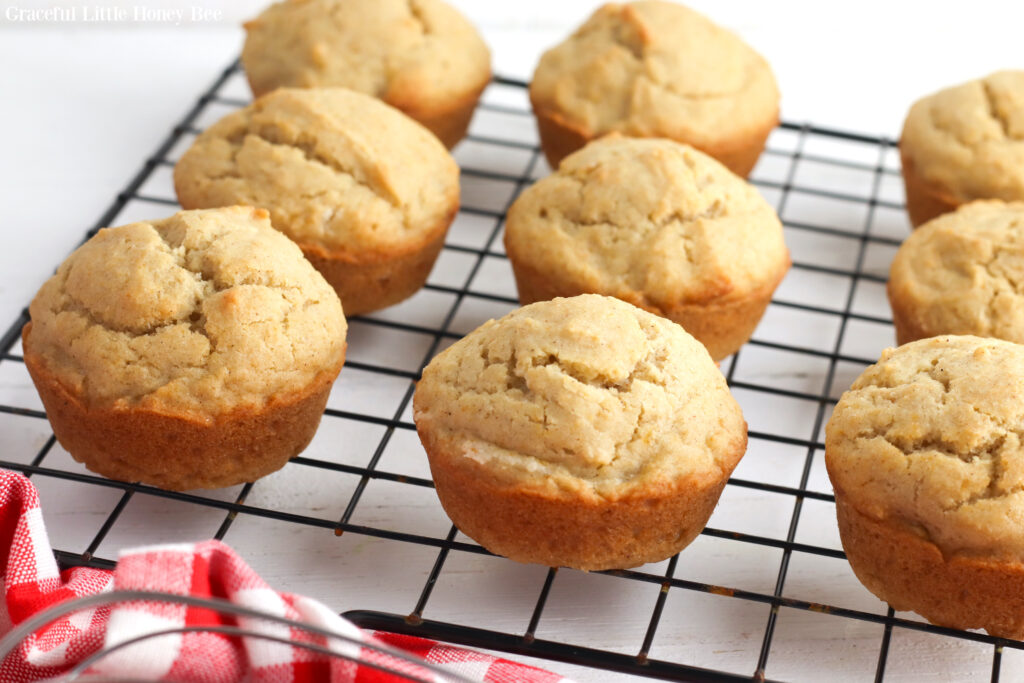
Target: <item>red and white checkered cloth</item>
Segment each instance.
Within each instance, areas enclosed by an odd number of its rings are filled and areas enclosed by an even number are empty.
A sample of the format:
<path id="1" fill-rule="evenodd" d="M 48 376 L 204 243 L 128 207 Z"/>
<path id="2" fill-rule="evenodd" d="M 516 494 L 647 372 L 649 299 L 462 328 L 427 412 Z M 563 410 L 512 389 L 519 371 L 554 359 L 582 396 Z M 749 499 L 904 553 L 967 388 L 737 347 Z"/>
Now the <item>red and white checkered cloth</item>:
<path id="1" fill-rule="evenodd" d="M 315 600 L 272 590 L 233 550 L 218 541 L 151 547 L 123 552 L 114 571 L 81 568 L 59 571 L 48 541 L 35 488 L 26 477 L 0 469 L 0 556 L 8 549 L 2 564 L 5 599 L 0 610 L 0 637 L 44 609 L 70 599 L 113 590 L 144 590 L 222 599 L 269 614 L 299 621 L 366 643 L 386 644 L 473 680 L 492 682 L 554 683 L 569 680 L 539 669 L 422 639 L 385 633 L 366 634 Z M 146 634 L 185 627 L 232 625 L 295 641 L 309 642 L 431 680 L 441 680 L 426 669 L 353 643 L 318 637 L 291 626 L 220 614 L 211 610 L 164 602 L 149 601 L 120 603 L 73 614 L 54 622 L 25 640 L 0 663 L 0 682 L 13 683 L 42 680 L 62 675 L 94 653 Z M 385 683 L 404 679 L 337 657 L 326 657 L 297 646 L 248 637 L 233 637 L 201 631 L 157 636 L 109 654 L 86 672 L 92 674 L 194 683 L 340 681 Z"/>

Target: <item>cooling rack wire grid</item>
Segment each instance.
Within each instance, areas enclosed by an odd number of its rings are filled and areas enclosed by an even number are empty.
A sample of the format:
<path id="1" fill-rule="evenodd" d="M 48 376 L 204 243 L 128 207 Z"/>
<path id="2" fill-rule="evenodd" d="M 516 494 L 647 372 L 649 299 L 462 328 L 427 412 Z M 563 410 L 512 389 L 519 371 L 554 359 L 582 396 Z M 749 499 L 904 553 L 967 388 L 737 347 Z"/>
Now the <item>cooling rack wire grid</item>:
<path id="1" fill-rule="evenodd" d="M 24 639 L 55 621 L 73 616 L 84 611 L 133 603 L 185 605 L 212 611 L 223 618 L 223 625 L 185 626 L 162 629 L 124 640 L 116 645 L 103 648 L 82 659 L 66 673 L 54 679 L 48 678 L 47 683 L 149 683 L 134 678 L 88 673 L 91 668 L 101 664 L 106 658 L 148 642 L 150 648 L 165 648 L 159 641 L 169 636 L 199 631 L 248 640 L 252 645 L 259 641 L 300 648 L 314 654 L 357 662 L 363 667 L 393 675 L 398 679 L 419 683 L 474 683 L 470 679 L 441 666 L 381 643 L 368 642 L 297 621 L 266 613 L 224 600 L 153 591 L 119 590 L 99 593 L 60 603 L 32 616 L 4 635 L 0 642 L 0 660 L 13 652 Z M 277 626 L 288 626 L 283 635 Z M 295 638 L 296 630 L 301 634 L 301 640 Z"/>
<path id="2" fill-rule="evenodd" d="M 462 169 L 462 206 L 426 288 L 401 305 L 350 321 L 347 360 L 312 445 L 280 471 L 253 483 L 215 491 L 170 492 L 103 479 L 82 468 L 56 443 L 22 361 L 19 334 L 27 313 L 12 322 L 0 342 L 0 466 L 29 475 L 39 491 L 51 538 L 61 564 L 109 567 L 121 547 L 215 537 L 229 543 L 274 587 L 319 599 L 364 627 L 412 634 L 509 654 L 588 680 L 629 680 L 624 674 L 682 680 L 1024 680 L 1024 643 L 930 625 L 911 613 L 895 613 L 858 584 L 842 552 L 823 457 L 823 428 L 839 395 L 894 339 L 884 288 L 891 256 L 909 232 L 894 141 L 785 121 L 774 133 L 750 179 L 782 217 L 794 264 L 750 342 L 721 366 L 750 426 L 750 445 L 703 534 L 676 558 L 631 570 L 588 573 L 517 564 L 489 554 L 453 527 L 437 501 L 410 414 L 414 380 L 432 356 L 482 323 L 516 308 L 516 291 L 501 240 L 504 212 L 520 190 L 547 173 L 522 82 L 499 78 L 487 90 L 467 138 L 454 151 Z M 232 63 L 195 103 L 92 229 L 164 216 L 178 209 L 171 182 L 172 166 L 202 128 L 250 101 L 241 68 Z"/>

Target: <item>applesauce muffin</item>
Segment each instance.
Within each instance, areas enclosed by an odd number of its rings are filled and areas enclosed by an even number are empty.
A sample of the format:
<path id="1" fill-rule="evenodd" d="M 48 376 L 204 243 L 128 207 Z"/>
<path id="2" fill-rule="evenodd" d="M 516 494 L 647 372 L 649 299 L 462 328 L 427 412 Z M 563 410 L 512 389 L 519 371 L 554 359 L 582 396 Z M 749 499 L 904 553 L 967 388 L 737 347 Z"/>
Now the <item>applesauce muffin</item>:
<path id="1" fill-rule="evenodd" d="M 532 304 L 482 326 L 434 358 L 424 371 L 414 396 L 414 420 L 427 454 L 440 502 L 456 526 L 489 550 L 517 561 L 593 570 L 630 567 L 665 559 L 688 545 L 707 523 L 726 481 L 746 449 L 746 423 L 722 376 L 702 346 L 676 324 L 610 297 L 584 295 Z"/>
<path id="2" fill-rule="evenodd" d="M 754 166 L 779 118 L 779 92 L 772 72 L 766 61 L 734 34 L 718 26 L 700 14 L 677 3 L 652 1 L 603 5 L 564 42 L 544 53 L 535 71 L 529 91 L 544 151 L 553 169 L 562 158 L 596 138 L 612 131 L 639 137 L 664 137 L 687 143 L 718 159 L 737 174 L 746 177 Z"/>
<path id="3" fill-rule="evenodd" d="M 256 18 L 246 23 L 247 36 L 242 53 L 242 62 L 254 96 L 258 97 L 280 87 L 343 87 L 382 99 L 427 127 L 450 149 L 465 136 L 479 97 L 490 80 L 490 52 L 477 31 L 462 14 L 441 0 L 289 0 L 272 5 Z"/>
<path id="4" fill-rule="evenodd" d="M 908 213 L 912 224 L 916 227 L 939 215 L 953 210 L 961 204 L 977 199 L 1024 200 L 1024 71 L 1001 71 L 983 78 L 939 91 L 914 103 L 906 117 L 900 141 L 900 152 Z"/>
<path id="5" fill-rule="evenodd" d="M 174 168 L 174 182 L 179 202 L 188 209 L 244 204 L 267 208 L 274 226 L 291 238 L 337 291 L 348 317 L 390 306 L 409 297 L 423 286 L 439 253 L 459 203 L 459 169 L 447 150 L 422 126 L 376 99 L 340 88 L 311 90 L 280 89 L 223 118 L 200 135 Z"/>
<path id="6" fill-rule="evenodd" d="M 921 340 L 884 352 L 879 362 L 866 370 L 840 399 L 826 428 L 826 464 L 834 489 L 842 544 L 857 578 L 872 592 L 897 610 L 913 610 L 935 624 L 962 629 L 983 628 L 996 637 L 1024 638 L 1024 496 L 1024 455 L 1021 438 L 1024 421 L 1024 346 L 1000 340 L 966 336 L 945 336 Z"/>
<path id="7" fill-rule="evenodd" d="M 103 229 L 70 255 L 34 298 L 22 335 L 25 363 L 38 390 L 57 439 L 76 460 L 103 476 L 176 490 L 221 487 L 251 481 L 280 468 L 306 447 L 316 430 L 330 390 L 344 362 L 346 323 L 337 296 L 291 241 L 271 228 L 267 212 L 249 207 L 233 207 L 216 210 L 180 212 L 166 219 Z"/>
<path id="8" fill-rule="evenodd" d="M 521 193 L 508 212 L 505 243 L 522 303 L 591 292 L 613 296 L 675 321 L 705 345 L 716 362 L 736 351 L 751 335 L 790 264 L 780 219 L 756 189 L 708 156 L 688 146 L 668 140 L 628 138 L 612 134 L 565 158 L 557 171 Z"/>
<path id="9" fill-rule="evenodd" d="M 899 248 L 892 263 L 887 290 L 892 309 L 897 341 L 901 344 L 927 337 L 949 334 L 995 337 L 1024 344 L 1024 202 L 1004 202 L 1000 200 L 977 200 L 932 220 L 913 232 Z"/>

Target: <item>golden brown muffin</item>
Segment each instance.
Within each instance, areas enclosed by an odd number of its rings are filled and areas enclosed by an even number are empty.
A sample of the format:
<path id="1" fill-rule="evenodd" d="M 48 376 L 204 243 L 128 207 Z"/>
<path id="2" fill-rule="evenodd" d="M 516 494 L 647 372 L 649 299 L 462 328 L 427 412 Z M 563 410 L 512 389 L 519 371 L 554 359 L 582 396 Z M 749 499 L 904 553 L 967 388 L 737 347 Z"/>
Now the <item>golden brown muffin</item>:
<path id="1" fill-rule="evenodd" d="M 346 322 L 335 293 L 288 239 L 272 229 L 266 212 L 245 206 L 215 210 L 180 212 L 167 219 L 103 229 L 73 253 L 36 295 L 30 307 L 31 320 L 23 329 L 24 358 L 58 440 L 73 457 L 94 471 L 117 480 L 138 481 L 173 490 L 220 487 L 251 481 L 280 468 L 307 445 L 316 430 L 332 384 L 344 361 Z"/>
<path id="2" fill-rule="evenodd" d="M 855 574 L 869 590 L 898 610 L 913 610 L 935 624 L 957 628 L 985 628 L 992 636 L 1024 638 L 1024 457 L 1021 438 L 1024 421 L 1024 345 L 970 336 L 948 336 L 926 339 L 885 351 L 877 364 L 868 368 L 841 398 L 826 428 L 826 465 L 834 488 L 842 543 Z"/>
<path id="3" fill-rule="evenodd" d="M 1009 201 L 1024 200 L 1024 71 L 1002 71 L 984 78 L 946 89 L 917 101 L 907 115 L 900 141 L 900 150 L 909 218 L 915 227 L 962 204 L 976 199 L 993 198 Z"/>
<path id="4" fill-rule="evenodd" d="M 458 167 L 446 149 L 426 129 L 394 109 L 373 98 L 341 88 L 312 90 L 280 89 L 227 116 L 201 134 L 175 167 L 174 179 L 178 200 L 187 209 L 244 204 L 268 208 L 274 226 L 300 245 L 304 254 L 336 289 L 348 317 L 390 306 L 409 297 L 423 286 L 438 255 L 459 204 Z"/>
<path id="5" fill-rule="evenodd" d="M 898 250 L 891 266 L 887 291 L 892 308 L 897 341 L 902 344 L 922 338 L 947 334 L 968 334 L 1024 343 L 1024 202 L 1007 203 L 1000 200 L 977 200 L 932 220 L 912 233 Z"/>
<path id="6" fill-rule="evenodd" d="M 450 149 L 465 136 L 477 102 L 490 79 L 490 53 L 477 31 L 458 11 L 440 0 L 290 0 L 272 5 L 257 18 L 246 23 L 247 37 L 241 57 L 253 94 L 258 97 L 280 87 L 318 88 L 340 86 L 379 98 L 426 126 Z"/>
<path id="7" fill-rule="evenodd" d="M 491 551 L 518 561 L 593 570 L 630 567 L 667 558 L 689 544 L 705 525 L 729 476 L 746 449 L 746 427 L 740 409 L 705 349 L 680 327 L 613 298 L 587 295 L 532 304 L 482 326 L 433 359 L 424 371 L 414 396 L 414 417 L 442 505 L 457 527 Z"/>
<path id="8" fill-rule="evenodd" d="M 613 131 L 636 137 L 664 137 L 687 143 L 718 159 L 738 175 L 748 176 L 763 149 L 768 135 L 778 122 L 779 94 L 773 74 L 764 59 L 733 34 L 686 7 L 670 2 L 646 1 L 620 5 L 610 4 L 599 8 L 571 37 L 542 55 L 530 85 L 530 97 L 544 150 L 551 167 L 556 168 L 561 159 L 595 138 Z"/>
<path id="9" fill-rule="evenodd" d="M 751 335 L 790 264 L 781 224 L 773 209 L 754 188 L 713 159 L 688 146 L 668 140 L 627 138 L 612 134 L 565 158 L 556 173 L 539 181 L 520 195 L 508 212 L 505 242 L 522 303 L 591 292 L 613 296 L 679 323 L 705 345 L 716 361 L 734 353 Z"/>

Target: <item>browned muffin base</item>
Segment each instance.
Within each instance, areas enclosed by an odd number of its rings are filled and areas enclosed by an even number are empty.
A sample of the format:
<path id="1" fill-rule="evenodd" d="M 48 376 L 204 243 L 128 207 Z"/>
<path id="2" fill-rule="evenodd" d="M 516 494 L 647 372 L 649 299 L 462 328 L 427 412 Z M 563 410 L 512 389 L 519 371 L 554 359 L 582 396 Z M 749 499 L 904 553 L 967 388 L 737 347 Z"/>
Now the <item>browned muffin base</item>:
<path id="1" fill-rule="evenodd" d="M 947 330 L 933 333 L 926 330 L 919 324 L 913 306 L 907 306 L 897 290 L 893 286 L 891 279 L 887 284 L 887 296 L 890 303 L 897 342 L 898 346 L 918 340 L 942 334 L 957 334 L 961 333 L 954 330 Z"/>
<path id="2" fill-rule="evenodd" d="M 934 624 L 960 629 L 983 628 L 993 636 L 1019 639 L 1024 637 L 1024 563 L 958 556 L 945 558 L 934 544 L 905 529 L 871 519 L 844 502 L 838 490 L 836 496 L 838 522 L 843 547 L 856 576 L 866 588 L 895 609 L 915 611 Z"/>
<path id="3" fill-rule="evenodd" d="M 724 301 L 711 301 L 706 304 L 692 304 L 682 303 L 669 308 L 660 308 L 640 299 L 635 300 L 619 297 L 634 305 L 678 323 L 707 348 L 713 360 L 717 362 L 736 352 L 752 335 L 770 302 L 773 293 L 791 266 L 788 260 L 775 279 L 746 296 Z M 557 280 L 549 273 L 538 270 L 510 253 L 509 258 L 516 282 L 521 305 L 562 297 L 569 297 L 592 292 L 574 284 Z M 606 292 L 596 292 L 612 296 L 617 294 Z"/>
<path id="4" fill-rule="evenodd" d="M 459 529 L 491 552 L 519 562 L 568 567 L 591 571 L 633 567 L 666 559 L 686 547 L 704 528 L 718 501 L 730 473 L 704 480 L 682 480 L 614 501 L 592 498 L 584 499 L 567 492 L 550 495 L 500 484 L 483 466 L 459 453 L 450 445 L 421 430 L 419 436 L 427 453 L 438 496 L 445 511 Z M 726 460 L 737 462 L 747 446 L 745 437 L 737 455 Z"/>
<path id="5" fill-rule="evenodd" d="M 555 112 L 550 112 L 540 108 L 534 102 L 533 109 L 537 124 L 541 145 L 549 166 L 552 170 L 557 169 L 562 159 L 582 147 L 595 138 L 584 134 L 568 124 Z"/>
<path id="6" fill-rule="evenodd" d="M 423 109 L 407 106 L 401 103 L 384 101 L 393 106 L 431 131 L 449 150 L 465 137 L 480 97 L 489 81 L 485 81 L 484 85 L 462 98 L 451 103 L 444 109 Z M 272 91 L 273 89 L 257 88 L 250 76 L 247 77 L 254 100 Z"/>
<path id="7" fill-rule="evenodd" d="M 946 192 L 934 185 L 928 183 L 918 174 L 910 157 L 901 147 L 900 151 L 901 161 L 901 172 L 904 180 L 906 207 L 911 224 L 915 228 L 938 216 L 955 210 L 961 204 Z"/>
<path id="8" fill-rule="evenodd" d="M 279 469 L 308 445 L 317 429 L 332 385 L 341 367 L 319 374 L 305 389 L 286 395 L 272 397 L 264 406 L 240 408 L 206 419 L 196 415 L 127 406 L 90 407 L 52 375 L 42 358 L 32 350 L 30 321 L 22 330 L 25 363 L 36 387 L 57 440 L 78 461 L 94 472 L 116 480 L 144 483 L 170 490 L 225 487 L 255 480 Z"/>
<path id="9" fill-rule="evenodd" d="M 746 178 L 755 166 L 765 146 L 768 137 L 778 123 L 777 112 L 763 127 L 748 134 L 715 146 L 699 146 L 686 139 L 677 139 L 678 142 L 688 144 L 713 157 L 740 177 Z M 568 123 L 558 113 L 547 111 L 535 104 L 533 106 L 542 147 L 549 165 L 553 169 L 557 169 L 562 159 L 598 137 L 584 133 Z"/>
<path id="10" fill-rule="evenodd" d="M 350 317 L 378 310 L 398 303 L 410 297 L 423 287 L 444 245 L 447 229 L 454 217 L 454 209 L 442 224 L 431 232 L 424 242 L 393 255 L 373 254 L 353 255 L 349 252 L 330 252 L 319 245 L 299 244 L 305 256 L 334 288 L 341 300 L 345 316 Z"/>
<path id="11" fill-rule="evenodd" d="M 479 99 L 487 84 L 486 81 L 481 87 L 461 99 L 451 103 L 449 107 L 443 110 L 424 110 L 395 104 L 399 109 L 434 133 L 449 150 L 466 136 Z"/>

